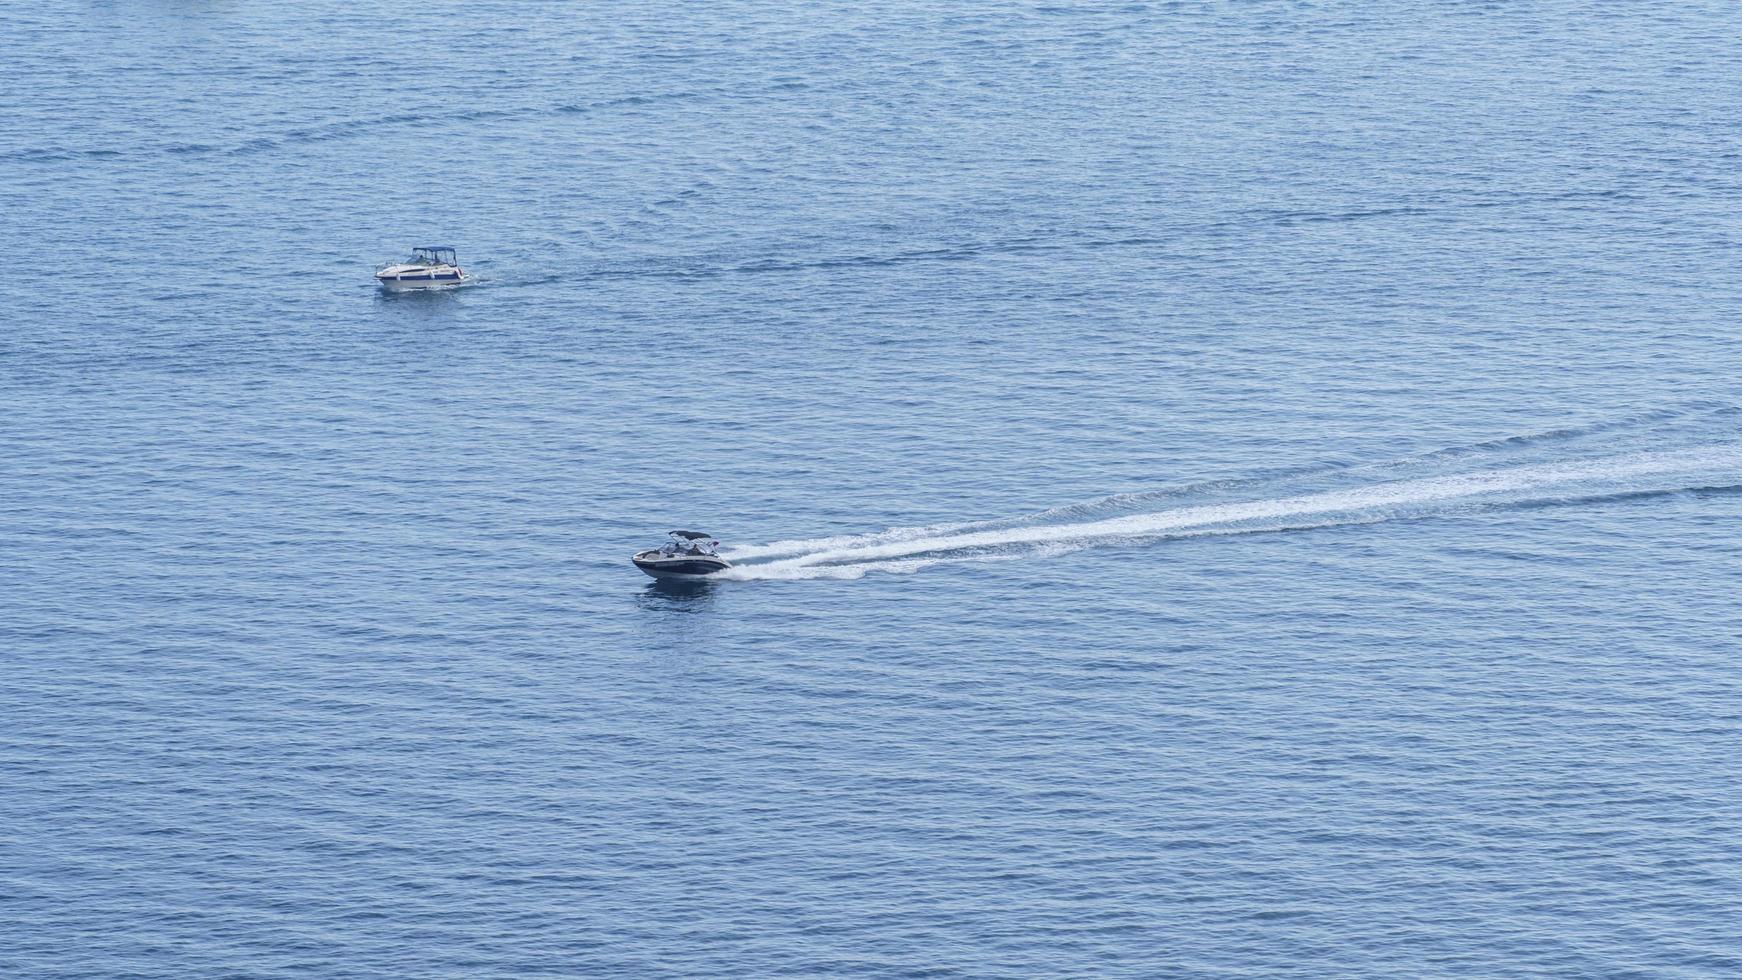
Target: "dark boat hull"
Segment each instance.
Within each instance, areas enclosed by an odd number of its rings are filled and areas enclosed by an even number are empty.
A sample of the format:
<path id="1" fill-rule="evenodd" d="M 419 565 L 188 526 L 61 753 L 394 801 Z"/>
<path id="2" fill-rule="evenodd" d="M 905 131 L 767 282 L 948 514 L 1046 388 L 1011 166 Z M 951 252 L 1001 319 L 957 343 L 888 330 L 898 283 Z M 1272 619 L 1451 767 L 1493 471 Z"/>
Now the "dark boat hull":
<path id="1" fill-rule="evenodd" d="M 716 574 L 731 567 L 730 563 L 721 558 L 710 556 L 670 556 L 642 553 L 634 556 L 632 560 L 637 567 L 650 576 L 663 579 L 697 579 Z"/>

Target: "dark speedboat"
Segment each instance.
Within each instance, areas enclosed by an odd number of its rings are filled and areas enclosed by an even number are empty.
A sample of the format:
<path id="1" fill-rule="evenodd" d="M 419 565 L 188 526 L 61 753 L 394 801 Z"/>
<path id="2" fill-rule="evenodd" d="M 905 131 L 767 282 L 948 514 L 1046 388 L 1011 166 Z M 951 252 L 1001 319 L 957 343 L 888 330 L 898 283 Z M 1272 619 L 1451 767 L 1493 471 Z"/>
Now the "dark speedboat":
<path id="1" fill-rule="evenodd" d="M 717 554 L 718 542 L 705 533 L 679 530 L 670 532 L 671 540 L 660 548 L 639 552 L 632 557 L 633 564 L 649 575 L 661 579 L 691 580 L 706 577 L 732 567 L 730 562 Z"/>

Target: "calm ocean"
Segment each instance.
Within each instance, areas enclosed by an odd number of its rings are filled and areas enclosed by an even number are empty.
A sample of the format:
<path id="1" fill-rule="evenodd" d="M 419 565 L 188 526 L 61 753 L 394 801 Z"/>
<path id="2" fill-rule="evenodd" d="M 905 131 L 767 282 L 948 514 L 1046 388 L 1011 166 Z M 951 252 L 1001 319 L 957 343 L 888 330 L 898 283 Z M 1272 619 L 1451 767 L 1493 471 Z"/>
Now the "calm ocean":
<path id="1" fill-rule="evenodd" d="M 1742 7 L 1718 2 L 998 3 L 248 4 L 205 2 L 0 4 L 0 975 L 11 977 L 1417 977 L 1742 975 L 1742 248 Z M 675 527 L 714 533 L 740 564 L 725 582 L 688 590 L 657 587 L 627 560 Z M 454 244 L 477 284 L 431 295 L 378 292 L 372 270 L 421 244 Z"/>

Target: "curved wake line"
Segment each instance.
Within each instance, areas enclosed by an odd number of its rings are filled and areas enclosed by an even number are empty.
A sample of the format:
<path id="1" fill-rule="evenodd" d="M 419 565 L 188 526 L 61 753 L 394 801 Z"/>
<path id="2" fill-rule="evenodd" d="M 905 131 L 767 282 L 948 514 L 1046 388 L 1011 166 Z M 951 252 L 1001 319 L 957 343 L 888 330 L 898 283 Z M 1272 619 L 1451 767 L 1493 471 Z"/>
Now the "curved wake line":
<path id="1" fill-rule="evenodd" d="M 733 552 L 734 559 L 781 556 L 779 560 L 738 566 L 720 577 L 735 579 L 856 578 L 870 571 L 904 572 L 943 562 L 987 562 L 1059 554 L 1103 543 L 1128 543 L 1143 539 L 1286 529 L 1242 527 L 1256 522 L 1284 520 L 1293 528 L 1379 521 L 1404 516 L 1420 516 L 1446 504 L 1498 502 L 1514 503 L 1543 502 L 1530 496 L 1580 483 L 1606 483 L 1668 474 L 1707 474 L 1695 482 L 1682 481 L 1674 486 L 1611 487 L 1611 491 L 1643 492 L 1692 489 L 1710 485 L 1711 470 L 1725 471 L 1722 479 L 1742 479 L 1742 446 L 1729 445 L 1509 468 L 1380 483 L 1362 487 L 1247 502 L 1201 505 L 1083 522 L 980 529 L 999 522 L 892 529 L 874 534 L 776 542 Z"/>
<path id="2" fill-rule="evenodd" d="M 1272 484 L 1282 479 L 1320 475 L 1371 473 L 1379 475 L 1414 465 L 1465 462 L 1473 454 L 1528 447 L 1547 441 L 1570 441 L 1699 414 L 1739 414 L 1742 408 L 1701 399 L 1687 404 L 1648 411 L 1625 418 L 1482 441 L 1474 444 L 1431 451 L 1393 459 L 1359 462 L 1326 462 L 1285 467 L 1248 476 L 1212 479 L 1166 488 L 1118 493 L 1091 500 L 1071 503 L 1020 516 L 917 526 L 901 526 L 870 533 L 858 532 L 806 539 L 784 539 L 760 545 L 735 546 L 722 553 L 737 561 L 796 556 L 831 549 L 1051 522 L 1069 518 L 1085 518 L 1112 508 L 1161 503 L 1208 493 L 1225 493 Z"/>

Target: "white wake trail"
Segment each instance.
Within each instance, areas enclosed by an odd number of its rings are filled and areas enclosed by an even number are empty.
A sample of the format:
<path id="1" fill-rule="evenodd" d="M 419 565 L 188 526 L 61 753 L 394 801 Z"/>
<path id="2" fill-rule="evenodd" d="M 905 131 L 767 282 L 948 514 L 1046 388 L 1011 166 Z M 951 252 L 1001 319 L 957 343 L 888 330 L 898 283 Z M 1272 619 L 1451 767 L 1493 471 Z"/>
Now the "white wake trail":
<path id="1" fill-rule="evenodd" d="M 1548 491 L 1572 484 L 1605 484 L 1647 476 L 1716 471 L 1725 479 L 1742 481 L 1742 446 L 1722 446 L 1518 467 L 1381 483 L 1363 487 L 1248 502 L 1193 506 L 1084 522 L 969 530 L 977 525 L 948 525 L 930 528 L 898 528 L 876 534 L 784 542 L 736 551 L 733 558 L 788 556 L 772 562 L 742 565 L 721 576 L 738 579 L 857 578 L 869 571 L 910 571 L 937 563 L 995 561 L 1034 556 L 1030 551 L 991 550 L 1045 545 L 1054 554 L 1102 543 L 1183 533 L 1227 533 L 1251 522 L 1286 519 L 1298 525 L 1332 515 L 1363 515 L 1366 521 L 1434 505 Z M 1635 486 L 1617 489 L 1681 489 L 1694 484 L 1682 483 L 1672 487 Z"/>
<path id="2" fill-rule="evenodd" d="M 848 534 L 808 539 L 779 540 L 761 545 L 737 546 L 722 550 L 722 554 L 734 561 L 808 554 L 824 551 L 890 542 L 922 539 L 964 531 L 993 522 L 969 522 L 907 527 L 896 527 L 877 532 Z"/>

